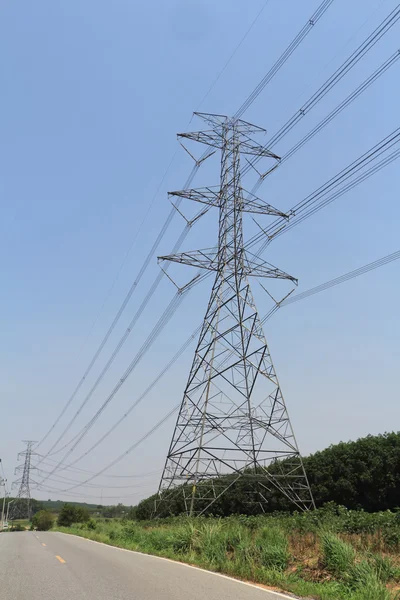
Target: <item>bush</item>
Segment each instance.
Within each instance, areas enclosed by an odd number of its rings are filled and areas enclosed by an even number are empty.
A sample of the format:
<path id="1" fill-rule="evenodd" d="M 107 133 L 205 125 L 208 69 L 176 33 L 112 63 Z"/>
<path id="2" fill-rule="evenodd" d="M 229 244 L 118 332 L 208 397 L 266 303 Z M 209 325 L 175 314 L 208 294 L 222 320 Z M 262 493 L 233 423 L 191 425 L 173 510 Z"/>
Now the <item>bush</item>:
<path id="1" fill-rule="evenodd" d="M 46 531 L 50 530 L 53 526 L 54 522 L 54 518 L 51 512 L 45 510 L 41 510 L 33 516 L 32 521 L 32 527 L 36 528 L 39 531 Z"/>
<path id="2" fill-rule="evenodd" d="M 69 504 L 65 504 L 62 508 L 58 517 L 57 524 L 60 526 L 70 527 L 74 523 L 82 523 L 90 521 L 90 515 L 89 511 L 85 508 Z"/>

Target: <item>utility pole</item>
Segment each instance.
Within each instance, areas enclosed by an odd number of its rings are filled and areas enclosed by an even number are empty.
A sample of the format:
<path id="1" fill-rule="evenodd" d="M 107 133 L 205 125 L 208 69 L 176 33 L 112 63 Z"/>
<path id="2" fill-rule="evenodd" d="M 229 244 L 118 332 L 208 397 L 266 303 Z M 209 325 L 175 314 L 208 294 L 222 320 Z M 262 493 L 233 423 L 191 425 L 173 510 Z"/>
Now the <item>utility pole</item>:
<path id="1" fill-rule="evenodd" d="M 33 468 L 31 464 L 31 457 L 36 454 L 32 449 L 33 445 L 37 442 L 29 440 L 22 440 L 27 445 L 26 450 L 18 454 L 18 460 L 24 456 L 24 464 L 17 467 L 16 466 L 15 473 L 22 472 L 22 477 L 11 484 L 13 487 L 19 485 L 19 489 L 12 508 L 12 514 L 11 518 L 14 519 L 18 516 L 25 518 L 31 519 L 31 507 L 30 502 L 31 498 L 30 491 L 30 483 L 37 483 L 31 480 L 30 473 Z"/>
<path id="2" fill-rule="evenodd" d="M 155 516 L 163 505 L 166 509 L 180 494 L 188 515 L 205 513 L 229 488 L 239 482 L 254 510 L 265 511 L 271 495 L 285 497 L 296 509 L 307 510 L 314 507 L 312 495 L 258 312 L 253 299 L 249 277 L 283 279 L 298 284 L 296 279 L 247 251 L 243 239 L 242 217 L 245 212 L 288 218 L 285 214 L 243 189 L 241 183 L 241 155 L 268 158 L 276 165 L 279 157 L 251 139 L 250 135 L 264 130 L 241 120 L 219 115 L 194 113 L 209 125 L 207 131 L 179 134 L 179 138 L 200 142 L 221 151 L 219 186 L 170 192 L 171 195 L 189 199 L 219 209 L 218 247 L 166 256 L 159 258 L 215 272 L 215 279 L 162 476 L 155 506 Z"/>
<path id="3" fill-rule="evenodd" d="M 2 508 L 1 519 L 1 530 L 5 529 L 4 528 L 4 514 L 5 510 L 6 490 L 6 485 L 7 479 L 4 479 L 0 478 L 0 485 L 3 485 L 4 487 L 4 491 Z"/>
<path id="4" fill-rule="evenodd" d="M 14 503 L 15 501 L 15 499 L 12 500 L 7 503 L 6 521 L 8 524 L 9 516 L 9 511 L 10 505 Z"/>

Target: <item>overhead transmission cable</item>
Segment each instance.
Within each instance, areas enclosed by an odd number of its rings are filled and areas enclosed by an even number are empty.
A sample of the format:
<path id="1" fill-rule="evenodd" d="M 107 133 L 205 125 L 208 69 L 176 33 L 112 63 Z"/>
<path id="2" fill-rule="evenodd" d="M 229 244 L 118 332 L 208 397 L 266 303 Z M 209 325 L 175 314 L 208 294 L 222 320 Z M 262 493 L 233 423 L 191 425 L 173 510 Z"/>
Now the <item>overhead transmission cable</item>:
<path id="1" fill-rule="evenodd" d="M 375 45 L 400 19 L 400 3 L 343 63 L 322 85 L 269 140 L 264 146 L 264 148 L 272 149 L 311 109 L 315 107 L 336 84 L 363 58 L 368 51 L 372 49 Z M 260 160 L 261 156 L 255 158 L 246 165 L 245 165 L 242 171 L 243 176 Z M 259 181 L 255 188 L 259 187 L 264 179 L 261 176 Z"/>
<path id="2" fill-rule="evenodd" d="M 125 382 L 127 378 L 139 361 L 140 359 L 151 346 L 158 335 L 172 316 L 182 301 L 182 295 L 177 293 L 169 304 L 149 336 L 148 337 L 131 363 L 112 391 L 108 396 L 103 404 L 102 408 L 103 410 L 112 399 Z M 53 474 L 58 469 L 65 459 L 73 450 L 82 438 L 85 433 L 90 427 L 97 414 L 96 414 L 80 434 L 75 442 L 65 455 L 53 468 L 50 474 Z M 41 483 L 47 480 L 49 476 L 46 476 Z"/>
<path id="3" fill-rule="evenodd" d="M 92 427 L 102 413 L 120 389 L 152 345 L 178 308 L 186 294 L 189 292 L 195 280 L 199 280 L 201 277 L 196 277 L 184 288 L 176 293 L 171 301 L 147 338 L 112 391 L 92 418 L 85 426 L 81 432 L 78 438 L 64 456 L 52 470 L 50 474 L 52 474 L 60 468 L 66 459 L 76 447 Z M 48 479 L 49 475 L 40 482 L 42 483 Z"/>
<path id="4" fill-rule="evenodd" d="M 81 403 L 78 409 L 45 456 L 51 455 L 52 452 L 70 429 L 89 400 L 103 379 L 127 340 L 134 327 L 138 321 L 161 281 L 163 276 L 162 270 L 160 271 L 141 304 L 129 324 L 113 351 L 105 366 L 103 368 L 90 390 Z M 183 231 L 177 243 L 180 247 L 181 240 L 185 238 L 188 232 L 189 226 L 186 226 Z M 64 447 L 68 445 L 75 440 L 77 436 L 68 442 Z"/>
<path id="5" fill-rule="evenodd" d="M 156 474 L 160 472 L 160 468 L 155 471 L 147 471 L 144 473 L 139 473 L 128 475 L 118 475 L 108 474 L 104 477 L 110 478 L 135 479 L 144 477 L 148 475 Z M 73 473 L 90 475 L 95 473 L 95 471 L 91 471 L 86 469 L 82 469 L 77 467 L 73 468 L 70 468 L 67 466 L 64 468 Z M 52 461 L 52 464 L 46 461 L 44 464 L 46 466 L 52 468 L 57 461 Z"/>
<path id="6" fill-rule="evenodd" d="M 387 264 L 400 259 L 400 250 L 399 250 L 374 261 L 328 281 L 324 283 L 304 291 L 304 292 L 291 296 L 282 302 L 281 306 L 286 306 L 307 298 L 311 296 L 353 279 Z"/>
<path id="7" fill-rule="evenodd" d="M 351 178 L 373 161 L 400 142 L 400 127 L 391 133 L 347 166 L 305 198 L 290 209 L 289 214 L 293 215 L 291 219 L 277 218 L 271 224 L 251 238 L 247 243 L 247 247 L 251 247 L 267 238 L 267 242 L 289 230 L 331 202 L 344 193 L 348 191 L 399 157 L 399 150 L 393 152 L 378 163 L 373 165 L 366 171 L 353 180 Z M 343 188 L 336 188 L 347 181 Z M 333 191 L 332 196 L 327 195 Z"/>
<path id="8" fill-rule="evenodd" d="M 351 104 L 365 91 L 375 82 L 392 66 L 400 59 L 400 50 L 398 50 L 385 61 L 366 79 L 350 94 L 341 102 L 323 119 L 309 132 L 289 150 L 282 157 L 279 164 L 281 165 L 290 158 L 328 124 L 341 112 Z"/>
<path id="9" fill-rule="evenodd" d="M 213 89 L 240 48 L 254 27 L 256 23 L 265 9 L 270 0 L 265 0 L 264 4 L 256 15 L 249 27 L 235 48 L 214 80 L 200 102 L 197 107 L 196 112 L 198 111 Z"/>
<path id="10" fill-rule="evenodd" d="M 313 14 L 307 21 L 303 27 L 276 62 L 237 111 L 234 116 L 236 118 L 240 118 L 264 89 L 278 71 L 310 32 L 332 3 L 334 0 L 324 0 Z"/>

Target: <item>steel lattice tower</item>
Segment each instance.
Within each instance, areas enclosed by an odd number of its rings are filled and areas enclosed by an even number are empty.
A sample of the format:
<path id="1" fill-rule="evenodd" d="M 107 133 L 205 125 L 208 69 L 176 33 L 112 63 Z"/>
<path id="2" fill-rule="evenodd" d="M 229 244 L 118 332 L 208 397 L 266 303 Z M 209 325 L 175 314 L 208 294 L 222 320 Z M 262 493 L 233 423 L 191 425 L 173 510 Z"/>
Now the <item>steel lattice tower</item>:
<path id="1" fill-rule="evenodd" d="M 24 440 L 22 441 L 27 445 L 26 450 L 18 454 L 18 459 L 24 457 L 24 464 L 17 467 L 16 466 L 15 473 L 22 472 L 22 476 L 20 479 L 13 482 L 13 487 L 19 485 L 18 493 L 12 505 L 10 520 L 12 520 L 18 517 L 31 519 L 31 511 L 30 502 L 31 498 L 30 491 L 30 484 L 36 482 L 33 482 L 30 476 L 31 470 L 35 468 L 31 464 L 31 459 L 32 455 L 36 455 L 32 448 L 36 441 Z"/>
<path id="2" fill-rule="evenodd" d="M 161 480 L 155 508 L 155 514 L 181 490 L 187 514 L 202 514 L 238 479 L 247 478 L 249 482 L 249 501 L 265 510 L 267 490 L 281 493 L 298 508 L 306 510 L 314 506 L 313 499 L 281 390 L 249 284 L 249 276 L 285 279 L 297 282 L 291 276 L 247 251 L 243 241 L 242 216 L 244 212 L 287 217 L 282 213 L 241 188 L 240 155 L 264 157 L 277 161 L 278 157 L 251 139 L 249 135 L 263 130 L 246 122 L 219 115 L 196 113 L 212 128 L 206 131 L 182 134 L 178 136 L 200 142 L 221 150 L 220 186 L 171 192 L 176 195 L 219 208 L 218 247 L 167 256 L 159 258 L 214 271 L 216 275 Z"/>

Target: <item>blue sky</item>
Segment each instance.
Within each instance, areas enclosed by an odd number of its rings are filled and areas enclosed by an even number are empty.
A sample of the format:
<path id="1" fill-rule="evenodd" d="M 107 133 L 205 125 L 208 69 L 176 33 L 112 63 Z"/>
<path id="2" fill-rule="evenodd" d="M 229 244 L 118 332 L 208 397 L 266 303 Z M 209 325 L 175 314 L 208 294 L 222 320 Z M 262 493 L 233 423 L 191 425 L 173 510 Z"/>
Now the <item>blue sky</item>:
<path id="1" fill-rule="evenodd" d="M 136 275 L 170 209 L 166 191 L 182 188 L 193 163 L 176 142 L 176 132 L 199 129 L 202 123 L 190 118 L 193 110 L 231 114 L 236 111 L 320 3 L 316 1 L 269 0 L 256 23 L 213 87 L 213 83 L 266 1 L 242 2 L 236 0 L 151 2 L 86 0 L 57 3 L 47 0 L 2 4 L 0 47 L 2 95 L 0 123 L 1 263 L 1 367 L 2 431 L 0 452 L 10 481 L 22 439 L 41 439 L 58 415 L 84 371 Z M 266 333 L 301 450 L 306 454 L 336 442 L 398 429 L 399 416 L 398 387 L 399 292 L 398 263 L 393 264 L 281 310 L 266 326 Z M 399 163 L 394 163 L 270 245 L 264 258 L 299 278 L 299 292 L 399 249 Z M 281 209 L 288 209 L 398 126 L 399 63 L 262 185 L 258 195 Z M 389 0 L 335 0 L 319 23 L 243 117 L 275 133 L 397 4 Z M 78 457 L 124 412 L 202 319 L 209 290 L 209 280 L 193 292 L 72 457 Z M 181 398 L 192 356 L 193 347 L 111 437 L 77 466 L 95 472 L 131 445 Z M 122 491 L 108 487 L 119 480 L 103 477 L 92 482 L 100 487 L 77 490 L 97 502 L 101 494 L 131 503 L 155 489 L 172 431 L 173 419 L 109 472 L 120 475 L 155 473 L 124 483 L 136 486 Z M 395 26 L 374 48 L 274 150 L 283 154 L 398 48 L 399 25 Z M 110 371 L 78 419 L 71 436 L 84 426 L 127 367 L 175 291 L 171 283 L 164 280 Z M 71 418 L 160 270 L 154 258 L 91 376 L 67 414 Z M 200 221 L 185 241 L 184 250 L 214 245 L 216 213 Z M 156 254 L 169 253 L 184 224 L 177 215 Z M 216 184 L 216 170 L 206 164 L 193 183 L 197 186 Z M 254 291 L 261 314 L 270 307 L 259 287 Z M 181 283 L 189 274 L 174 267 L 170 273 Z M 64 497 L 62 493 L 40 492 L 39 497 Z M 173 156 L 172 163 L 161 186 L 160 182 Z"/>

